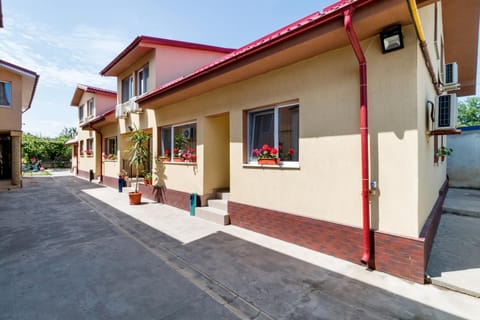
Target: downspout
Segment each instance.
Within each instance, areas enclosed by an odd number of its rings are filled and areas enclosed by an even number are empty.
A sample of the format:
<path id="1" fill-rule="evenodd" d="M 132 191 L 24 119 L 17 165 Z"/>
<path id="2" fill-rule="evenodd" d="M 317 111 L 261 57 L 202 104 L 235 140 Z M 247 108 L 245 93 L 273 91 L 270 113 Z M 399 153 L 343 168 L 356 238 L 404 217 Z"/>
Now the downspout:
<path id="1" fill-rule="evenodd" d="M 410 13 L 412 17 L 419 42 L 419 45 L 426 64 L 426 66 L 430 75 L 433 86 L 434 85 L 437 95 L 441 94 L 440 86 L 433 68 L 430 56 L 425 38 L 421 24 L 415 0 L 407 0 L 408 5 Z"/>
<path id="2" fill-rule="evenodd" d="M 352 22 L 353 8 L 350 8 L 344 11 L 344 26 L 351 45 L 354 51 L 359 64 L 360 86 L 360 124 L 361 146 L 361 158 L 362 192 L 362 204 L 363 226 L 363 253 L 361 258 L 361 262 L 369 267 L 372 267 L 370 260 L 371 256 L 371 249 L 372 243 L 371 239 L 370 222 L 369 191 L 369 159 L 368 136 L 368 119 L 367 88 L 367 65 L 365 57 L 358 38 L 353 27 Z"/>
<path id="3" fill-rule="evenodd" d="M 103 162 L 102 164 L 103 158 L 102 160 L 103 154 L 103 135 L 101 131 L 93 127 L 91 123 L 88 127 L 100 135 L 100 173 L 99 175 L 100 179 L 100 183 L 103 183 Z"/>

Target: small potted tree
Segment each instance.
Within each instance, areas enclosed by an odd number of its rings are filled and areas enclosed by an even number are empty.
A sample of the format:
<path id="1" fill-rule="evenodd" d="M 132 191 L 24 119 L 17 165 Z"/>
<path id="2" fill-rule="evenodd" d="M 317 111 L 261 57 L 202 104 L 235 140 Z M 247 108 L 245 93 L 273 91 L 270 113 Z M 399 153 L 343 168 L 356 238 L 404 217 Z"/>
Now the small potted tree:
<path id="1" fill-rule="evenodd" d="M 141 197 L 142 193 L 138 191 L 138 187 L 140 166 L 144 165 L 148 159 L 148 154 L 147 141 L 149 140 L 149 136 L 141 129 L 137 129 L 130 135 L 129 140 L 133 145 L 128 149 L 130 164 L 134 167 L 136 176 L 135 191 L 129 192 L 129 196 L 130 204 L 141 204 Z"/>

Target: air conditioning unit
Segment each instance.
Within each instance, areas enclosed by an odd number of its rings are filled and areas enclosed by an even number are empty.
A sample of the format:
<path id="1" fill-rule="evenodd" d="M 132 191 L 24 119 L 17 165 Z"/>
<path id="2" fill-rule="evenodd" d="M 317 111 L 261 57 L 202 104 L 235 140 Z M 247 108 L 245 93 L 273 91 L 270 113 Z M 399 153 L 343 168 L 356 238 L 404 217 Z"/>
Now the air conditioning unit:
<path id="1" fill-rule="evenodd" d="M 455 129 L 456 124 L 457 120 L 457 99 L 456 94 L 444 94 L 446 95 L 441 95 L 436 98 L 435 118 L 433 124 L 433 130 L 438 130 Z"/>
<path id="2" fill-rule="evenodd" d="M 456 62 L 452 62 L 444 65 L 444 79 L 443 83 L 445 87 L 456 86 L 458 85 L 458 66 Z"/>
<path id="3" fill-rule="evenodd" d="M 187 129 L 183 129 L 183 136 L 189 140 L 193 138 L 193 128 L 185 128 Z"/>
<path id="4" fill-rule="evenodd" d="M 128 117 L 128 113 L 129 109 L 128 106 L 125 105 L 125 103 L 121 104 L 116 105 L 115 115 L 117 119 L 118 118 L 123 119 Z"/>
<path id="5" fill-rule="evenodd" d="M 141 109 L 136 101 L 136 97 L 133 98 L 129 100 L 130 104 L 130 111 L 134 113 L 138 113 L 142 112 L 142 109 Z"/>

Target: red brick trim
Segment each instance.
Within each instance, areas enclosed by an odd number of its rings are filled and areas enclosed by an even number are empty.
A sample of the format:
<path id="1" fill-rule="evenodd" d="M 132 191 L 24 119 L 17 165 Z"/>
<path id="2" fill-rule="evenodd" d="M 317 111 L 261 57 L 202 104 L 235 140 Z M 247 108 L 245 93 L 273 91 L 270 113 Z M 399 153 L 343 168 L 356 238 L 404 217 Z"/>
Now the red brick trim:
<path id="1" fill-rule="evenodd" d="M 446 180 L 439 191 L 439 195 L 435 203 L 431 212 L 424 225 L 420 234 L 420 238 L 423 238 L 425 243 L 424 257 L 425 263 L 425 267 L 428 263 L 434 239 L 436 235 L 440 220 L 442 212 L 443 204 L 447 194 L 448 190 L 448 180 Z"/>
<path id="2" fill-rule="evenodd" d="M 109 187 L 116 189 L 118 189 L 118 177 L 103 176 L 103 184 Z"/>
<path id="3" fill-rule="evenodd" d="M 79 170 L 78 169 L 77 175 L 88 180 L 89 178 L 89 171 Z"/>
<path id="4" fill-rule="evenodd" d="M 361 265 L 360 259 L 362 252 L 362 229 L 354 227 L 314 219 L 229 201 L 228 210 L 232 224 L 261 233 L 311 249 L 331 255 Z M 419 238 L 410 238 L 376 231 L 372 231 L 373 245 L 373 264 L 375 269 L 420 283 L 425 281 L 424 274 L 434 236 L 438 227 L 443 202 L 448 184 L 446 182 L 441 189 L 437 200 Z"/>
<path id="5" fill-rule="evenodd" d="M 155 186 L 151 185 L 139 184 L 139 190 L 145 198 L 166 204 L 176 207 L 183 210 L 190 211 L 190 194 L 185 192 L 168 189 L 164 187 Z"/>

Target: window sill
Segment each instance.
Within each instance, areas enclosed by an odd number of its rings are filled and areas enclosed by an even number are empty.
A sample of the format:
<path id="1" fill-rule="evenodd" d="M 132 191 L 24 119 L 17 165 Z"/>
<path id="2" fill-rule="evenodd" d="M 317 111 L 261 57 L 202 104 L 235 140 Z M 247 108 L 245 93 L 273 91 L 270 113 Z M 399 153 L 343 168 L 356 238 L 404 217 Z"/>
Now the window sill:
<path id="1" fill-rule="evenodd" d="M 117 162 L 117 159 L 103 159 L 104 162 Z"/>
<path id="2" fill-rule="evenodd" d="M 167 161 L 161 161 L 165 164 L 182 165 L 197 165 L 197 162 L 183 162 Z"/>
<path id="3" fill-rule="evenodd" d="M 282 162 L 278 165 L 260 165 L 256 163 L 249 163 L 243 164 L 243 168 L 256 168 L 275 169 L 280 169 L 295 170 L 299 170 L 301 165 L 297 162 L 289 163 L 282 163 Z"/>

